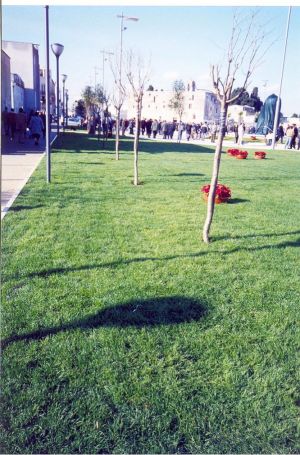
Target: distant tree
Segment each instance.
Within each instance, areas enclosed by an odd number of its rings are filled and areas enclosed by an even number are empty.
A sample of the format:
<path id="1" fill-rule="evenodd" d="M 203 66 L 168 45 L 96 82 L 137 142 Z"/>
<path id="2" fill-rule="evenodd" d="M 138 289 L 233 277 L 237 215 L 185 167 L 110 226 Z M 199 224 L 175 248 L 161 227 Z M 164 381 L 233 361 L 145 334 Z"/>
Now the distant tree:
<path id="1" fill-rule="evenodd" d="M 232 102 L 229 104 L 242 105 L 247 105 L 247 103 L 249 99 L 249 93 L 242 87 L 238 87 L 232 90 L 232 98 L 236 99 Z"/>
<path id="2" fill-rule="evenodd" d="M 83 99 L 79 99 L 81 100 L 78 100 L 76 105 L 75 108 L 75 115 L 78 116 L 83 117 L 83 119 L 86 115 L 86 112 L 85 103 Z"/>
<path id="3" fill-rule="evenodd" d="M 140 129 L 142 106 L 142 102 L 145 88 L 145 84 L 147 83 L 149 79 L 150 65 L 145 66 L 143 60 L 138 56 L 134 56 L 132 51 L 128 53 L 127 67 L 126 74 L 136 105 L 135 129 L 134 148 L 134 185 L 139 185 L 138 172 L 138 153 L 139 143 Z"/>
<path id="4" fill-rule="evenodd" d="M 95 109 L 95 94 L 93 88 L 90 86 L 86 86 L 83 91 L 82 93 L 82 97 L 84 101 L 85 106 L 87 115 L 90 116 L 91 116 Z"/>
<path id="5" fill-rule="evenodd" d="M 298 114 L 294 113 L 293 113 L 291 117 L 292 118 L 298 118 Z"/>
<path id="6" fill-rule="evenodd" d="M 232 93 L 232 97 L 235 98 L 238 94 L 238 98 L 230 104 L 240 105 L 244 106 L 246 105 L 255 108 L 256 112 L 260 111 L 261 107 L 263 103 L 262 102 L 258 96 L 258 91 L 257 87 L 254 87 L 250 97 L 248 91 L 240 87 L 237 88 L 233 89 Z"/>
<path id="7" fill-rule="evenodd" d="M 211 72 L 213 87 L 221 106 L 220 111 L 220 130 L 214 156 L 214 160 L 210 188 L 207 205 L 207 213 L 203 228 L 203 241 L 208 244 L 210 240 L 209 234 L 214 212 L 215 202 L 215 197 L 219 174 L 222 148 L 226 127 L 226 122 L 228 107 L 230 104 L 234 104 L 246 89 L 250 77 L 262 58 L 266 51 L 262 49 L 262 44 L 266 36 L 265 27 L 259 25 L 257 21 L 257 12 L 253 11 L 249 17 L 239 17 L 236 13 L 234 16 L 230 39 L 226 55 L 224 57 L 224 73 L 221 74 L 221 69 L 219 65 L 212 65 Z M 244 82 L 237 94 L 233 97 L 233 85 L 239 73 L 243 78 Z"/>
<path id="8" fill-rule="evenodd" d="M 147 91 L 154 91 L 154 89 L 153 85 L 149 85 Z"/>
<path id="9" fill-rule="evenodd" d="M 101 109 L 103 109 L 104 104 L 107 102 L 106 96 L 101 85 L 97 83 L 96 87 L 86 86 L 82 92 L 82 96 L 87 113 L 89 116 L 94 115 Z"/>
<path id="10" fill-rule="evenodd" d="M 107 96 L 104 91 L 103 87 L 99 84 L 97 84 L 94 91 L 95 105 L 96 108 L 99 112 L 99 110 L 104 108 L 108 101 Z"/>
<path id="11" fill-rule="evenodd" d="M 175 80 L 173 86 L 173 96 L 170 100 L 169 103 L 169 107 L 176 112 L 176 113 L 179 117 L 179 121 L 181 121 L 184 111 L 185 99 L 184 94 L 185 88 L 184 84 L 182 80 Z"/>

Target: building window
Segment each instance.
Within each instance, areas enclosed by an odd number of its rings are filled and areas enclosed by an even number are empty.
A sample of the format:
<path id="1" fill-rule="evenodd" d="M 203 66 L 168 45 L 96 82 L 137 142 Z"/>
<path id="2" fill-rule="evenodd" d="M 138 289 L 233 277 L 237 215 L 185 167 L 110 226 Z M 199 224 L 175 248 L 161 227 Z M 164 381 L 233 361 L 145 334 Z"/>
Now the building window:
<path id="1" fill-rule="evenodd" d="M 155 97 L 154 95 L 153 101 L 155 104 Z"/>
<path id="2" fill-rule="evenodd" d="M 191 109 L 192 105 L 193 104 L 189 104 L 189 109 Z"/>
<path id="3" fill-rule="evenodd" d="M 192 100 L 194 100 L 194 95 L 192 95 Z"/>

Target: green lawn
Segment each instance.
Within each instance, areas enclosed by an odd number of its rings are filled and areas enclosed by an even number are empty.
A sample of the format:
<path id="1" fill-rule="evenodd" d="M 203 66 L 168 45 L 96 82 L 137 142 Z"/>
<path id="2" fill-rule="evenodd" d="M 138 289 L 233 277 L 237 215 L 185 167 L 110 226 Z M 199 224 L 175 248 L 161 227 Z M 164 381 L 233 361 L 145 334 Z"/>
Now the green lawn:
<path id="1" fill-rule="evenodd" d="M 141 141 L 140 176 L 143 184 L 135 188 L 131 183 L 133 172 L 132 140 L 123 140 L 120 161 L 115 162 L 112 141 L 103 150 L 97 141 L 83 133 L 71 133 L 63 136 L 52 156 L 53 181 L 48 186 L 44 160 L 4 219 L 2 254 L 2 418 L 1 453 L 298 453 L 300 449 L 298 420 L 300 403 L 299 374 L 299 267 L 300 221 L 299 199 L 300 155 L 293 151 L 269 152 L 267 160 L 255 161 L 251 150 L 247 160 L 238 160 L 223 154 L 219 181 L 232 188 L 232 202 L 216 206 L 212 232 L 213 241 L 208 247 L 201 239 L 206 207 L 198 189 L 209 181 L 214 150 L 194 145 Z"/>

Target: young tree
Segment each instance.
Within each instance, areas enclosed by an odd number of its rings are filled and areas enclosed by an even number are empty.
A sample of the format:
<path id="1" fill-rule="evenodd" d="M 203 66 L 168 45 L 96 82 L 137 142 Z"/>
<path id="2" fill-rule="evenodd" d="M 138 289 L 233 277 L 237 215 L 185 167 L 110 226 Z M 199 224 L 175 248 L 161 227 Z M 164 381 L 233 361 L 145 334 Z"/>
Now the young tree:
<path id="1" fill-rule="evenodd" d="M 182 80 L 175 80 L 173 86 L 173 96 L 170 100 L 169 105 L 170 108 L 174 110 L 179 117 L 179 121 L 181 121 L 183 113 L 184 113 L 184 107 L 185 101 L 184 94 L 185 88 L 184 84 Z"/>
<path id="2" fill-rule="evenodd" d="M 134 148 L 134 185 L 139 185 L 138 172 L 138 151 L 140 131 L 140 127 L 142 107 L 142 101 L 144 93 L 145 88 L 145 84 L 149 81 L 149 65 L 145 66 L 143 60 L 138 56 L 134 57 L 132 50 L 128 55 L 127 67 L 126 74 L 136 105 L 136 123 L 135 127 Z"/>
<path id="3" fill-rule="evenodd" d="M 246 89 L 249 83 L 249 79 L 255 69 L 260 62 L 262 57 L 266 51 L 261 52 L 263 44 L 266 34 L 263 28 L 257 24 L 257 11 L 253 11 L 249 17 L 239 17 L 236 13 L 234 16 L 232 29 L 228 47 L 227 54 L 224 58 L 225 64 L 225 70 L 222 75 L 220 65 L 212 65 L 211 70 L 211 74 L 213 86 L 215 92 L 221 105 L 220 116 L 220 128 L 214 156 L 213 168 L 207 206 L 207 213 L 203 229 L 203 240 L 206 244 L 210 242 L 209 234 L 214 212 L 216 187 L 217 187 L 220 165 L 222 146 L 225 133 L 227 112 L 229 104 L 237 100 Z M 237 77 L 244 79 L 239 92 L 233 97 L 233 86 Z"/>
<path id="4" fill-rule="evenodd" d="M 112 102 L 114 107 L 116 111 L 116 126 L 115 145 L 115 149 L 116 155 L 115 156 L 116 160 L 119 160 L 119 153 L 120 131 L 120 124 L 121 110 L 125 100 L 126 96 L 126 90 L 125 85 L 122 81 L 120 77 L 120 62 L 117 56 L 114 61 L 110 61 L 110 67 L 114 80 L 116 90 L 112 93 Z"/>

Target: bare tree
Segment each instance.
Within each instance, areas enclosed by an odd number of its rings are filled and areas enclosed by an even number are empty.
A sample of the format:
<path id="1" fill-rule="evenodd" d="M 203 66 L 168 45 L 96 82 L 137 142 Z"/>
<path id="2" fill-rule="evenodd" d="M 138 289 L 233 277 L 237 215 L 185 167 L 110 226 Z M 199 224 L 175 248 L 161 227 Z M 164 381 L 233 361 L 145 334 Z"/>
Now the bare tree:
<path id="1" fill-rule="evenodd" d="M 203 229 L 203 242 L 210 243 L 209 234 L 214 212 L 215 196 L 219 173 L 222 147 L 225 131 L 228 105 L 238 99 L 246 89 L 250 81 L 250 77 L 257 66 L 261 63 L 263 56 L 268 49 L 262 50 L 262 44 L 266 36 L 263 26 L 260 26 L 257 22 L 258 11 L 252 11 L 248 17 L 241 17 L 237 14 L 234 14 L 232 28 L 227 53 L 224 58 L 225 68 L 222 74 L 220 65 L 211 65 L 211 75 L 214 90 L 221 105 L 220 110 L 220 128 L 214 156 L 214 161 L 207 206 L 207 214 Z M 234 83 L 237 78 L 242 80 L 239 93 L 232 97 Z"/>
<path id="2" fill-rule="evenodd" d="M 135 101 L 136 107 L 135 135 L 134 140 L 134 185 L 139 185 L 138 172 L 138 151 L 139 143 L 140 129 L 142 106 L 142 101 L 145 89 L 145 85 L 149 80 L 150 65 L 149 64 L 145 67 L 144 63 L 140 56 L 135 56 L 131 50 L 128 55 L 126 74 Z"/>
<path id="3" fill-rule="evenodd" d="M 170 108 L 174 110 L 179 117 L 179 121 L 181 121 L 184 111 L 184 107 L 185 101 L 184 94 L 185 88 L 184 84 L 182 80 L 175 80 L 173 86 L 173 96 L 170 100 L 169 105 Z"/>
<path id="4" fill-rule="evenodd" d="M 125 84 L 122 83 L 120 76 L 120 63 L 116 55 L 115 61 L 110 61 L 110 67 L 114 80 L 116 91 L 113 92 L 112 97 L 112 102 L 114 107 L 116 111 L 116 129 L 115 144 L 116 160 L 119 160 L 119 153 L 120 131 L 120 117 L 121 109 L 124 103 L 126 96 L 126 91 Z"/>

